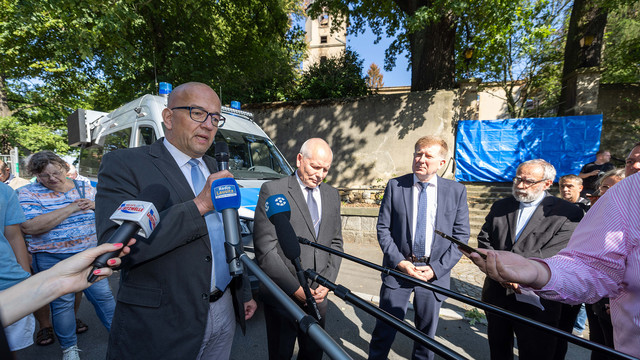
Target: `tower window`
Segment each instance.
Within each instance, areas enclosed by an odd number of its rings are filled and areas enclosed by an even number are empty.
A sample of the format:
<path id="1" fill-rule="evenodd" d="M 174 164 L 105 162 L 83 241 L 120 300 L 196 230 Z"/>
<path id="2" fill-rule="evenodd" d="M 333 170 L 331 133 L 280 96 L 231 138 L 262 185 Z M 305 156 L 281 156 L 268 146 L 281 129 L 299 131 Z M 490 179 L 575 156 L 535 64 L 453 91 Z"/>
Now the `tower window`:
<path id="1" fill-rule="evenodd" d="M 326 44 L 328 40 L 327 37 L 328 36 L 321 36 L 320 39 L 320 43 L 322 44 Z"/>

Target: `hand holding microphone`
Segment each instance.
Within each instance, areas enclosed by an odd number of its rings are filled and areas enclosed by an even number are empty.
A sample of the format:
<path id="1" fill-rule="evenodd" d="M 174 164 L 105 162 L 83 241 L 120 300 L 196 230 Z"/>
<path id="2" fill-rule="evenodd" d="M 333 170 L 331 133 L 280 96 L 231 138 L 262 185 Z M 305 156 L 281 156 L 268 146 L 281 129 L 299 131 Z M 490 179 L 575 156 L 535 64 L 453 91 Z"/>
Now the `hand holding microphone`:
<path id="1" fill-rule="evenodd" d="M 240 206 L 241 202 L 239 187 L 236 181 L 232 178 L 221 178 L 212 182 L 211 187 L 211 199 L 217 212 L 221 212 L 223 221 L 225 240 L 225 251 L 230 273 L 234 277 L 243 274 L 243 268 L 238 257 L 242 252 L 241 245 L 240 224 L 237 210 Z"/>
<path id="2" fill-rule="evenodd" d="M 281 194 L 277 194 L 269 197 L 265 203 L 266 214 L 270 221 L 274 226 L 279 243 L 286 258 L 290 260 L 294 266 L 300 284 L 304 292 L 307 305 L 311 310 L 313 316 L 318 320 L 322 319 L 318 309 L 316 301 L 312 294 L 302 268 L 300 261 L 300 256 L 301 252 L 297 237 L 289 220 L 291 212 L 289 204 L 285 196 Z"/>
<path id="3" fill-rule="evenodd" d="M 110 219 L 121 225 L 106 242 L 111 244 L 120 243 L 127 244 L 132 236 L 140 231 L 140 235 L 148 238 L 156 227 L 160 220 L 158 208 L 163 210 L 166 203 L 169 197 L 169 191 L 165 186 L 158 184 L 153 184 L 143 189 L 139 194 L 135 200 L 124 201 L 112 215 Z M 94 260 L 92 272 L 87 279 L 90 283 L 97 280 L 98 276 L 92 273 L 98 269 L 107 266 L 108 260 L 117 256 L 120 251 L 116 250 L 111 252 L 105 253 Z"/>

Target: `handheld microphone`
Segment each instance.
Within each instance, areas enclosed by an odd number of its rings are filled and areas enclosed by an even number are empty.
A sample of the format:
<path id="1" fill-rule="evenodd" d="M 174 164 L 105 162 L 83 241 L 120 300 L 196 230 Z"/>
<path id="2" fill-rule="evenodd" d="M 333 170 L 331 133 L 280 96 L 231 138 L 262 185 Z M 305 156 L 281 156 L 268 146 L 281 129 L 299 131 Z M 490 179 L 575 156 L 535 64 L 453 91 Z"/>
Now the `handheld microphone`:
<path id="1" fill-rule="evenodd" d="M 315 300 L 311 294 L 310 289 L 300 262 L 300 258 L 301 250 L 294 230 L 290 222 L 290 206 L 285 196 L 281 194 L 269 196 L 265 203 L 265 208 L 267 216 L 275 228 L 277 238 L 279 243 L 286 258 L 290 260 L 294 266 L 298 280 L 304 291 L 307 305 L 312 311 L 312 315 L 319 321 L 321 317 Z"/>
<path id="2" fill-rule="evenodd" d="M 135 200 L 128 200 L 123 202 L 111 216 L 109 220 L 112 220 L 120 225 L 107 241 L 107 243 L 122 243 L 127 244 L 129 239 L 137 233 L 141 236 L 148 238 L 156 227 L 160 220 L 158 208 L 163 209 L 169 197 L 169 192 L 167 188 L 160 184 L 152 184 L 141 191 Z M 106 266 L 108 260 L 117 256 L 120 250 L 118 250 L 103 254 L 95 259 L 93 263 L 93 270 Z M 87 280 L 93 283 L 98 277 L 91 272 Z"/>
<path id="3" fill-rule="evenodd" d="M 215 143 L 215 158 L 218 164 L 218 170 L 220 171 L 229 169 L 229 151 L 228 144 L 223 141 L 219 141 Z"/>
<path id="4" fill-rule="evenodd" d="M 230 273 L 234 277 L 243 274 L 243 268 L 238 256 L 242 253 L 241 244 L 240 226 L 238 212 L 241 202 L 239 187 L 236 181 L 232 178 L 221 178 L 212 182 L 211 189 L 211 197 L 216 211 L 222 214 L 225 237 L 225 251 Z"/>

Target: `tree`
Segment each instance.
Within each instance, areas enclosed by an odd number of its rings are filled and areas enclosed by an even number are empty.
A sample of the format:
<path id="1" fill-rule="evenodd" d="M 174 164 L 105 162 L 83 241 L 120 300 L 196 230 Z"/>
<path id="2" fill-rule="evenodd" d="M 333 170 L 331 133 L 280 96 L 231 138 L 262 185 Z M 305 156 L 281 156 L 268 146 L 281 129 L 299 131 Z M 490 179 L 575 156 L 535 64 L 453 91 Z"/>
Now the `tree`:
<path id="1" fill-rule="evenodd" d="M 459 5 L 445 0 L 354 0 L 315 0 L 308 11 L 311 16 L 317 16 L 324 11 L 331 13 L 336 20 L 334 26 L 340 26 L 342 19 L 349 19 L 348 34 L 363 33 L 367 26 L 380 38 L 384 34 L 395 39 L 385 53 L 385 71 L 393 69 L 397 55 L 408 49 L 411 69 L 411 91 L 417 91 L 431 89 L 444 89 L 453 88 L 455 84 L 455 49 L 458 14 L 455 7 Z"/>
<path id="2" fill-rule="evenodd" d="M 378 66 L 373 62 L 367 72 L 366 80 L 368 88 L 372 90 L 377 90 L 384 86 L 383 77 Z"/>
<path id="3" fill-rule="evenodd" d="M 515 118 L 533 115 L 539 116 L 548 113 L 548 108 L 556 109 L 560 90 L 560 72 L 562 64 L 562 49 L 565 37 L 563 30 L 563 24 L 570 9 L 571 0 L 532 0 L 511 2 L 506 6 L 482 10 L 486 13 L 481 17 L 472 15 L 474 10 L 463 16 L 463 33 L 471 47 L 473 57 L 468 62 L 473 73 L 483 78 L 484 82 L 497 82 L 504 92 L 509 116 Z M 458 71 L 463 72 L 462 63 L 458 62 Z M 501 26 L 489 26 L 492 22 Z"/>
<path id="4" fill-rule="evenodd" d="M 297 91 L 297 99 L 314 99 L 337 98 L 361 96 L 368 94 L 368 88 L 365 80 L 362 76 L 363 66 L 362 67 L 363 60 L 359 59 L 357 54 L 348 47 L 340 56 L 328 58 L 310 66 L 308 70 L 303 73 Z"/>
<path id="5" fill-rule="evenodd" d="M 616 8 L 611 9 L 608 16 L 603 57 L 603 66 L 604 70 L 601 81 L 603 83 L 636 83 L 640 82 L 640 44 L 640 2 L 636 2 L 624 3 Z"/>
<path id="6" fill-rule="evenodd" d="M 0 15 L 0 116 L 11 116 L 23 125 L 46 124 L 59 136 L 65 137 L 65 117 L 77 107 L 108 111 L 144 93 L 156 93 L 159 80 L 176 84 L 196 80 L 212 85 L 219 93 L 224 102 L 239 100 L 244 102 L 282 100 L 287 97 L 296 79 L 296 66 L 305 50 L 304 35 L 301 29 L 290 25 L 290 14 L 301 14 L 300 4 L 293 0 L 223 0 L 212 2 L 189 0 L 179 2 L 162 0 L 147 2 L 124 0 L 113 3 L 88 0 L 81 4 L 68 0 L 52 2 L 40 0 L 0 0 L 3 10 Z"/>

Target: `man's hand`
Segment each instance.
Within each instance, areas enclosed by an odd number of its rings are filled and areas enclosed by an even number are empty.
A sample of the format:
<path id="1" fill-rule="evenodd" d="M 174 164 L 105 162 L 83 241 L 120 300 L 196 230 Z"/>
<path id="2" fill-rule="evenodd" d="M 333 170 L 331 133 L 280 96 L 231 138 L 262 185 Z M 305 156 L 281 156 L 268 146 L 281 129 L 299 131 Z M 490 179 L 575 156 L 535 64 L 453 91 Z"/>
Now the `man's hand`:
<path id="1" fill-rule="evenodd" d="M 194 202 L 196 205 L 201 215 L 203 215 L 213 210 L 215 210 L 211 198 L 211 186 L 212 182 L 218 179 L 228 177 L 233 179 L 233 175 L 227 170 L 223 170 L 209 175 L 207 179 L 206 183 L 201 192 L 194 198 Z"/>
<path id="2" fill-rule="evenodd" d="M 478 253 L 467 253 L 463 251 L 463 254 L 472 260 L 480 269 L 492 279 L 501 283 L 516 283 L 530 286 L 534 288 L 541 288 L 547 284 L 551 275 L 550 269 L 543 263 L 525 258 L 511 252 L 479 249 L 477 250 L 487 255 L 486 261 Z"/>
<path id="3" fill-rule="evenodd" d="M 317 303 L 321 303 L 326 297 L 328 295 L 329 289 L 321 285 L 319 285 L 315 290 L 311 288 L 311 292 L 316 302 Z"/>
<path id="4" fill-rule="evenodd" d="M 403 260 L 396 266 L 399 270 L 415 278 L 425 281 L 429 281 L 430 279 L 425 271 L 419 270 L 417 267 L 407 260 Z M 431 269 L 431 277 L 433 277 L 433 272 Z M 425 266 L 421 266 L 420 268 L 425 268 Z"/>
<path id="5" fill-rule="evenodd" d="M 249 320 L 254 314 L 257 308 L 257 304 L 255 300 L 251 299 L 250 301 L 244 303 L 244 306 L 245 320 Z"/>
<path id="6" fill-rule="evenodd" d="M 417 265 L 416 270 L 422 274 L 423 278 L 424 278 L 428 279 L 425 281 L 429 281 L 432 280 L 435 276 L 435 274 L 431 266 L 427 265 L 425 266 L 418 266 Z"/>

